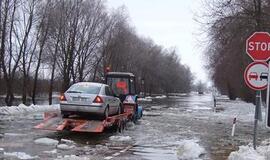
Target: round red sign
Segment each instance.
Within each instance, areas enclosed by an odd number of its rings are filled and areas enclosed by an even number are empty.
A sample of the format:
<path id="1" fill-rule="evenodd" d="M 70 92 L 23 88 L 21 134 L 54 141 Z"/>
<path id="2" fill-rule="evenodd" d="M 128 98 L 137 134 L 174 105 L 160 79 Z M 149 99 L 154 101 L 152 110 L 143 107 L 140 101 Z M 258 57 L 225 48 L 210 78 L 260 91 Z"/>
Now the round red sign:
<path id="1" fill-rule="evenodd" d="M 264 62 L 254 62 L 250 64 L 249 64 L 245 70 L 244 75 L 244 79 L 247 85 L 248 86 L 252 89 L 257 90 L 263 90 L 267 88 L 268 76 L 268 64 Z"/>

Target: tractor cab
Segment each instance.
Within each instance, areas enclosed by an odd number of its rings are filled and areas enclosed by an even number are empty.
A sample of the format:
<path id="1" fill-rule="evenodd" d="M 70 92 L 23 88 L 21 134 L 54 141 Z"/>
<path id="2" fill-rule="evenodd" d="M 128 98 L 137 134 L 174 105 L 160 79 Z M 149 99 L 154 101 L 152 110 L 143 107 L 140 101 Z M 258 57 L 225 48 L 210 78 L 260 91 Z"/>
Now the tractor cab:
<path id="1" fill-rule="evenodd" d="M 135 96 L 136 94 L 135 78 L 134 74 L 125 72 L 108 72 L 106 75 L 106 84 L 108 84 L 111 88 L 114 94 L 123 102 L 126 98 L 126 97 L 130 95 L 131 96 Z"/>
<path id="2" fill-rule="evenodd" d="M 137 100 L 136 89 L 136 85 L 135 78 L 134 74 L 126 72 L 107 72 L 105 80 L 106 80 L 106 84 L 110 86 L 115 96 L 119 98 L 124 106 L 128 107 L 129 106 L 133 107 L 134 115 L 133 114 L 132 120 L 135 122 L 142 117 L 143 113 L 143 109 L 142 106 L 138 106 Z"/>

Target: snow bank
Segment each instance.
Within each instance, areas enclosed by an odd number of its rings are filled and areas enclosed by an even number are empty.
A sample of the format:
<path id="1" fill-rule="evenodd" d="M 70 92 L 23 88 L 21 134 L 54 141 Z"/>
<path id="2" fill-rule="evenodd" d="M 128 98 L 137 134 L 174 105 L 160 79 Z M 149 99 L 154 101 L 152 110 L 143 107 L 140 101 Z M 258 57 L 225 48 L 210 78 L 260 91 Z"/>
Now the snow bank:
<path id="1" fill-rule="evenodd" d="M 56 140 L 48 138 L 39 138 L 41 139 L 37 139 L 33 142 L 36 144 L 43 145 L 51 146 L 55 146 L 58 145 L 59 142 Z"/>
<path id="2" fill-rule="evenodd" d="M 132 138 L 129 136 L 112 136 L 108 138 L 112 141 L 123 142 L 127 142 L 132 141 Z"/>
<path id="3" fill-rule="evenodd" d="M 5 151 L 4 156 L 13 157 L 15 157 L 19 159 L 25 160 L 32 159 L 38 159 L 38 156 L 34 156 L 34 157 L 23 152 L 14 152 L 8 153 L 10 152 L 6 152 Z"/>
<path id="4" fill-rule="evenodd" d="M 39 112 L 50 111 L 59 110 L 59 105 L 33 105 L 27 106 L 23 104 L 21 104 L 17 106 L 9 106 L 11 107 L 6 106 L 4 107 L 0 107 L 0 115 L 15 115 L 28 113 Z"/>
<path id="5" fill-rule="evenodd" d="M 178 159 L 182 159 L 189 160 L 198 159 L 201 155 L 205 153 L 205 149 L 200 146 L 197 142 L 196 140 L 185 140 L 181 142 L 180 143 L 177 149 L 177 155 Z"/>
<path id="6" fill-rule="evenodd" d="M 255 151 L 251 145 L 245 146 L 240 146 L 238 151 L 231 152 L 231 153 L 228 158 L 228 160 L 266 160 L 270 159 L 270 147 L 268 143 L 265 143 L 268 141 L 269 143 L 269 140 L 265 140 L 267 141 L 262 142 L 262 145 L 258 147 L 257 148 Z"/>

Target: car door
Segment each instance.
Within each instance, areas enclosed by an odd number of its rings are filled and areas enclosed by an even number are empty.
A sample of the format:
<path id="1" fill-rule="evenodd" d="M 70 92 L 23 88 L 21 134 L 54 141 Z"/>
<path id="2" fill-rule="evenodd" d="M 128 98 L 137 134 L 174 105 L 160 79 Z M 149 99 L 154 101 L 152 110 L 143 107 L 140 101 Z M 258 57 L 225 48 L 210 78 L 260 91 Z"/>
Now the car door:
<path id="1" fill-rule="evenodd" d="M 107 86 L 105 86 L 105 92 L 109 106 L 110 106 L 109 113 L 111 114 L 115 114 L 117 112 L 117 108 L 115 104 L 115 100 L 109 87 Z"/>
<path id="2" fill-rule="evenodd" d="M 119 108 L 120 100 L 116 97 L 115 96 L 111 88 L 109 87 L 108 86 L 109 92 L 113 100 L 113 105 L 115 108 L 116 113 L 117 113 Z"/>

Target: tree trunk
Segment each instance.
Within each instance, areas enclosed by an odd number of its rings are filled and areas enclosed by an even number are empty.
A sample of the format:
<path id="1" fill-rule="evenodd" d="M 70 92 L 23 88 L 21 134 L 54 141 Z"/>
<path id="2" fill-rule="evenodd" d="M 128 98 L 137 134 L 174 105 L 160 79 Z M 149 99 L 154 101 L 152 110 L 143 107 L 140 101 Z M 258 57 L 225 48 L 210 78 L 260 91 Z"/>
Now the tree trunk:
<path id="1" fill-rule="evenodd" d="M 7 80 L 9 81 L 6 81 L 7 85 L 7 92 L 5 100 L 5 102 L 7 105 L 8 106 L 12 106 L 14 98 L 13 92 L 13 88 L 11 82 L 11 80 Z"/>
<path id="2" fill-rule="evenodd" d="M 22 103 L 25 104 L 26 104 L 26 100 L 27 96 L 26 98 L 27 90 L 27 86 L 26 86 L 28 82 L 27 83 L 27 79 L 25 75 L 23 76 L 23 80 L 22 93 Z"/>
<path id="3" fill-rule="evenodd" d="M 53 63 L 52 71 L 51 76 L 49 90 L 49 105 L 53 104 L 52 103 L 52 95 L 53 87 L 54 77 L 56 62 L 56 58 L 55 56 Z"/>

